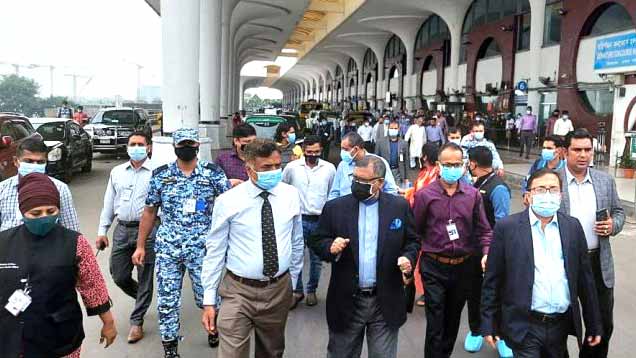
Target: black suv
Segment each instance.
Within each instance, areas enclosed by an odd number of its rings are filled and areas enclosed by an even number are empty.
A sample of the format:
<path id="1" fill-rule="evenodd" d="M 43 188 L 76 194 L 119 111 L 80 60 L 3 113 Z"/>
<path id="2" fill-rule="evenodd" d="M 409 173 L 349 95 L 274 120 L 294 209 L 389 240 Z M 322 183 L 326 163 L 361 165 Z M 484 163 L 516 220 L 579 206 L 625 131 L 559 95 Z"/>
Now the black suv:
<path id="1" fill-rule="evenodd" d="M 143 131 L 152 137 L 152 125 L 151 120 L 147 113 L 144 109 L 123 107 L 121 108 L 106 108 L 102 109 L 90 120 L 90 124 L 86 125 L 83 129 L 91 136 L 93 144 L 93 151 L 103 153 L 117 153 L 126 151 L 127 141 L 128 136 L 135 131 Z"/>

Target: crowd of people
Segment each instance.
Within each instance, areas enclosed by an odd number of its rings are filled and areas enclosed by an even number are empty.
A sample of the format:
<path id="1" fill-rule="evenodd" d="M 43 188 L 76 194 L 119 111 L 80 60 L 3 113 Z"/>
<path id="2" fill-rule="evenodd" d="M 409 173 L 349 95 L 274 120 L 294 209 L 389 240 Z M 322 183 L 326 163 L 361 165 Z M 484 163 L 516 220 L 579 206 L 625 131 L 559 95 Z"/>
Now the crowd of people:
<path id="1" fill-rule="evenodd" d="M 464 340 L 464 350 L 479 352 L 486 341 L 502 357 L 566 357 L 568 335 L 577 335 L 581 357 L 607 357 L 613 327 L 614 271 L 610 239 L 621 232 L 625 217 L 612 176 L 592 168 L 593 138 L 584 128 L 555 133 L 544 140 L 542 151 L 522 186 L 525 210 L 511 215 L 511 188 L 503 181 L 504 167 L 495 145 L 486 138 L 484 122 L 474 121 L 465 134 L 441 113 L 430 115 L 420 112 L 413 117 L 386 115 L 340 135 L 340 160 L 336 167 L 325 154 L 336 133 L 323 122 L 299 144 L 293 127 L 281 125 L 274 139 L 257 138 L 254 127 L 238 121 L 233 128 L 233 149 L 221 152 L 213 163 L 198 159 L 200 142 L 197 129 L 179 129 L 172 134 L 176 161 L 155 168 L 151 163 L 152 137 L 137 131 L 128 136 L 128 161 L 111 169 L 95 241 L 98 251 L 110 247 L 110 273 L 117 287 L 134 300 L 127 341 L 131 344 L 144 339 L 144 319 L 156 290 L 159 330 L 166 358 L 179 358 L 181 296 L 184 276 L 187 270 L 207 341 L 222 358 L 248 358 L 252 339 L 256 357 L 282 357 L 285 350 L 285 329 L 289 312 L 302 303 L 316 307 L 323 261 L 332 264 L 326 299 L 327 357 L 342 358 L 360 357 L 366 335 L 368 357 L 398 357 L 398 332 L 415 305 L 424 307 L 426 318 L 424 353 L 425 358 L 450 358 L 458 336 L 463 308 L 467 305 L 469 329 Z M 0 297 L 2 304 L 0 326 L 12 328 L 0 338 L 0 357 L 78 357 L 84 334 L 76 291 L 80 293 L 88 316 L 97 315 L 103 320 L 101 338 L 108 347 L 117 336 L 107 287 L 85 235 L 80 234 L 77 216 L 68 186 L 45 175 L 47 148 L 39 138 L 28 138 L 20 144 L 15 162 L 19 174 L 0 183 Z M 404 185 L 400 165 L 420 169 L 414 185 Z M 531 132 L 531 109 L 521 124 Z M 306 282 L 302 273 L 305 256 L 309 262 Z"/>

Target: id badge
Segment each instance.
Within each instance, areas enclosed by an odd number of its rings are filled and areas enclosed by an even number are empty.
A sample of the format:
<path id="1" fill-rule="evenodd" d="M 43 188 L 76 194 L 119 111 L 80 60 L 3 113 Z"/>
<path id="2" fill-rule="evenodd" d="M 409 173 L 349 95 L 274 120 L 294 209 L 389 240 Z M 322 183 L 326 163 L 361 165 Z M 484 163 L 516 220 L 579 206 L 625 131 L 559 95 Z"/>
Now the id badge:
<path id="1" fill-rule="evenodd" d="M 207 210 L 207 205 L 206 201 L 202 199 L 198 199 L 197 201 L 196 199 L 196 206 L 195 208 L 197 212 L 203 212 Z"/>
<path id="2" fill-rule="evenodd" d="M 196 199 L 191 198 L 186 200 L 183 205 L 183 212 L 186 214 L 194 213 L 196 210 L 197 203 Z"/>
<path id="3" fill-rule="evenodd" d="M 18 289 L 10 296 L 7 305 L 4 307 L 14 316 L 18 316 L 20 313 L 25 311 L 31 303 L 32 301 L 31 297 L 21 289 Z"/>
<path id="4" fill-rule="evenodd" d="M 122 193 L 122 200 L 126 201 L 130 201 L 132 197 L 132 192 L 133 192 L 131 188 L 126 188 Z"/>
<path id="5" fill-rule="evenodd" d="M 456 226 L 454 222 L 450 221 L 449 222 L 446 226 L 447 232 L 450 240 L 453 241 L 458 240 L 460 237 Z"/>

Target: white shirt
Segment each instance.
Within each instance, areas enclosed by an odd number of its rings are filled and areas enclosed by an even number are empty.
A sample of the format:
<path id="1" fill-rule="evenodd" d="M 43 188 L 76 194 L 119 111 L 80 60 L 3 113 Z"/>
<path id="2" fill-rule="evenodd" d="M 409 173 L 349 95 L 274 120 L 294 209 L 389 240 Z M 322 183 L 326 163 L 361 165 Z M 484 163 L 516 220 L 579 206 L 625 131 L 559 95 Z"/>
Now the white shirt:
<path id="1" fill-rule="evenodd" d="M 553 133 L 554 135 L 563 136 L 567 135 L 569 132 L 574 131 L 574 128 L 571 120 L 570 119 L 564 120 L 562 116 L 561 118 L 557 119 L 555 122 L 553 129 Z"/>
<path id="2" fill-rule="evenodd" d="M 152 167 L 149 159 L 146 159 L 139 169 L 134 169 L 130 161 L 115 167 L 111 171 L 109 180 L 104 197 L 104 205 L 100 217 L 100 222 L 98 230 L 98 236 L 104 236 L 108 231 L 115 217 L 123 221 L 140 221 L 141 215 L 144 209 L 152 174 Z"/>
<path id="3" fill-rule="evenodd" d="M 363 125 L 358 128 L 357 132 L 362 138 L 365 142 L 367 142 L 372 140 L 373 128 L 369 125 Z"/>
<path id="4" fill-rule="evenodd" d="M 336 172 L 335 166 L 331 163 L 320 159 L 315 167 L 311 168 L 307 165 L 304 158 L 290 162 L 283 171 L 283 177 L 282 181 L 295 187 L 300 192 L 301 212 L 304 215 L 320 215 L 326 202 L 333 183 Z"/>
<path id="5" fill-rule="evenodd" d="M 596 219 L 596 213 L 597 209 L 596 200 L 596 196 L 590 175 L 588 171 L 583 181 L 579 183 L 566 166 L 565 171 L 566 173 L 567 187 L 570 203 L 570 215 L 578 219 L 581 224 L 584 231 L 589 249 L 597 249 L 599 245 L 598 237 L 594 230 Z"/>
<path id="6" fill-rule="evenodd" d="M 263 191 L 249 180 L 224 193 L 217 198 L 212 216 L 211 230 L 206 241 L 207 252 L 203 262 L 201 279 L 204 290 L 204 305 L 215 305 L 217 301 L 217 291 L 223 269 L 227 269 L 240 277 L 258 280 L 267 280 L 263 273 L 263 258 L 261 220 L 261 210 L 264 200 L 258 195 Z M 279 277 L 289 270 L 291 277 L 292 285 L 296 287 L 296 282 L 303 263 L 304 242 L 303 235 L 300 198 L 297 189 L 285 183 L 280 183 L 270 191 L 269 199 L 273 214 L 278 255 L 279 270 L 274 277 Z"/>
<path id="7" fill-rule="evenodd" d="M 407 129 L 404 140 L 408 142 L 410 139 L 409 151 L 410 157 L 414 158 L 418 158 L 422 156 L 422 149 L 423 145 L 427 143 L 427 139 L 425 127 L 414 124 Z"/>

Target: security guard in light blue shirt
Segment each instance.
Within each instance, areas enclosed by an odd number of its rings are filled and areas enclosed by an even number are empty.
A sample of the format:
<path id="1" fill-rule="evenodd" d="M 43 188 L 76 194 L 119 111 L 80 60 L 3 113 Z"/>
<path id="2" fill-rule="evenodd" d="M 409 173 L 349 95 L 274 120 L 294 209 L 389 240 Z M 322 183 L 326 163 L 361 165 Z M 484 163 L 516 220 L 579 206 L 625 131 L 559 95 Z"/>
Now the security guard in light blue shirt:
<path id="1" fill-rule="evenodd" d="M 202 309 L 203 289 L 201 282 L 202 261 L 205 255 L 205 240 L 210 229 L 212 212 L 215 198 L 232 187 L 223 171 L 215 164 L 197 159 L 199 144 L 198 132 L 194 129 L 180 129 L 172 134 L 177 161 L 160 167 L 154 170 L 151 180 L 145 209 L 141 224 L 137 250 L 132 260 L 138 265 L 143 259 L 142 251 L 144 229 L 156 218 L 158 208 L 161 207 L 161 224 L 157 231 L 155 243 L 159 321 L 160 331 L 167 357 L 178 357 L 176 351 L 179 334 L 179 314 L 183 276 L 187 268 L 191 280 L 196 305 Z M 210 335 L 209 342 L 212 347 L 217 344 L 218 338 Z"/>

